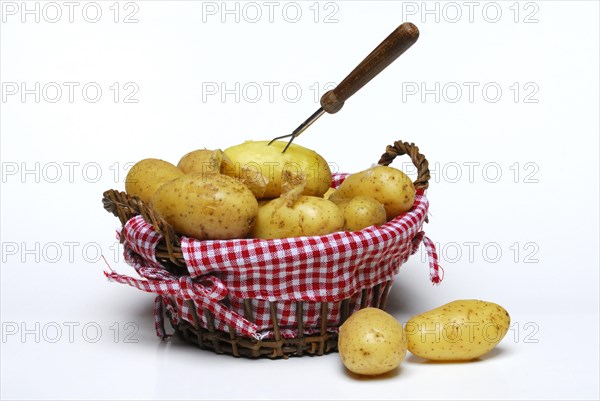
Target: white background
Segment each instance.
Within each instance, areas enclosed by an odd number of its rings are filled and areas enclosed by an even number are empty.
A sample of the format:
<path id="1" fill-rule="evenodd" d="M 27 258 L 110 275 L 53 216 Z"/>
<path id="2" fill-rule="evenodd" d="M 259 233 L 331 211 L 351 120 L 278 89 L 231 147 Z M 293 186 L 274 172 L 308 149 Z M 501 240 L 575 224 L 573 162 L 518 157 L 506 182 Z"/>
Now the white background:
<path id="1" fill-rule="evenodd" d="M 12 399 L 598 399 L 598 309 L 599 5 L 596 1 L 464 2 L 335 1 L 328 2 L 227 3 L 228 15 L 222 2 L 155 1 L 76 3 L 72 16 L 64 3 L 2 1 L 1 38 L 1 248 L 1 397 Z M 441 286 L 431 287 L 423 251 L 403 266 L 390 295 L 389 312 L 401 320 L 456 299 L 476 298 L 497 302 L 509 310 L 514 325 L 498 348 L 477 362 L 434 365 L 410 355 L 396 372 L 379 379 L 361 379 L 346 373 L 337 354 L 275 361 L 237 359 L 203 351 L 176 340 L 161 343 L 153 334 L 152 295 L 105 281 L 103 254 L 113 269 L 126 274 L 133 271 L 123 262 L 114 238 L 118 220 L 103 210 L 100 199 L 104 189 L 123 189 L 128 163 L 152 156 L 176 163 L 183 154 L 196 148 L 224 148 L 248 139 L 266 139 L 289 132 L 316 109 L 325 84 L 339 81 L 400 22 L 413 21 L 422 31 L 418 42 L 334 115 L 325 115 L 298 140 L 349 173 L 375 163 L 387 144 L 399 139 L 417 142 L 434 170 L 428 195 L 432 207 L 426 234 L 437 243 L 446 277 Z M 39 22 L 23 8 L 38 10 Z M 410 173 L 408 163 L 395 164 Z"/>

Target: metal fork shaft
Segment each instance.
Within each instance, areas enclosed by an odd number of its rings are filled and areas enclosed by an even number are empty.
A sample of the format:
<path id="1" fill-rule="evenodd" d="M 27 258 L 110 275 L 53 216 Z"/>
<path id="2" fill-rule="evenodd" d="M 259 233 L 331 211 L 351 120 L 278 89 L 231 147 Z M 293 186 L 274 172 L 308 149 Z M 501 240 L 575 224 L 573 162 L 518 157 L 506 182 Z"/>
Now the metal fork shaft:
<path id="1" fill-rule="evenodd" d="M 284 149 L 282 153 L 286 151 L 296 137 L 297 137 L 301 134 L 311 125 L 319 118 L 325 113 L 325 110 L 321 107 L 297 128 L 290 134 L 277 137 L 270 141 L 269 144 L 270 145 L 275 141 L 281 139 L 291 137 L 288 143 Z"/>

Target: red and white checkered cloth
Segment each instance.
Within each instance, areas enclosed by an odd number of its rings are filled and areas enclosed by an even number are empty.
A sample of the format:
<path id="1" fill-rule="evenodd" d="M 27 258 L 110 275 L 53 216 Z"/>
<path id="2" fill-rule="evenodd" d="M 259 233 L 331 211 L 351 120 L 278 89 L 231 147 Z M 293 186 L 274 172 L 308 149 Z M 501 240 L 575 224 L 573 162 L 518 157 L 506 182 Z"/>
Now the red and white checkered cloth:
<path id="1" fill-rule="evenodd" d="M 418 193 L 412 210 L 379 227 L 370 227 L 358 232 L 340 232 L 318 237 L 300 237 L 268 240 L 246 239 L 219 241 L 208 240 L 204 241 L 182 237 L 181 248 L 190 276 L 176 277 L 165 270 L 155 259 L 155 247 L 162 238 L 140 215 L 130 219 L 123 228 L 126 261 L 146 280 L 141 280 L 111 272 L 106 274 L 109 279 L 130 285 L 142 290 L 159 294 L 155 307 L 157 333 L 163 336 L 162 319 L 163 306 L 170 310 L 175 323 L 181 319 L 194 323 L 194 317 L 186 301 L 193 301 L 198 314 L 198 324 L 207 328 L 207 322 L 202 310 L 207 309 L 215 316 L 215 328 L 227 332 L 232 328 L 237 334 L 257 338 L 267 338 L 273 336 L 270 309 L 271 302 L 275 302 L 280 330 L 283 337 L 296 337 L 296 301 L 303 301 L 304 325 L 307 334 L 319 330 L 320 302 L 331 302 L 334 306 L 328 312 L 328 321 L 334 325 L 339 319 L 339 301 L 351 298 L 351 311 L 359 309 L 363 289 L 367 290 L 365 296 L 370 300 L 374 286 L 393 279 L 402 264 L 424 243 L 428 253 L 431 281 L 436 284 L 441 281 L 440 270 L 433 242 L 427 238 L 421 230 L 428 210 L 428 201 L 423 193 Z M 253 323 L 244 318 L 244 299 L 252 299 Z M 337 187 L 347 175 L 335 175 L 333 187 Z M 223 301 L 226 296 L 227 307 Z"/>

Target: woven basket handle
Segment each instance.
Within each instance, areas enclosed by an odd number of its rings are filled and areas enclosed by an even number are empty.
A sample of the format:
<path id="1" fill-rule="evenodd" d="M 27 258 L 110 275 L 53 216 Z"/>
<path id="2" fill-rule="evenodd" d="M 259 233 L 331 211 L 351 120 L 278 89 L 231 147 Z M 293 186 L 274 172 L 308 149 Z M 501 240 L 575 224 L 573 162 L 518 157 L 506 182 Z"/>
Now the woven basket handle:
<path id="1" fill-rule="evenodd" d="M 393 145 L 388 145 L 385 152 L 381 157 L 377 164 L 387 166 L 398 156 L 401 156 L 406 154 L 410 156 L 411 160 L 417 169 L 417 178 L 414 183 L 415 189 L 418 190 L 423 190 L 427 189 L 429 184 L 430 174 L 428 162 L 423 154 L 419 153 L 419 148 L 413 143 L 399 141 L 395 141 Z"/>
<path id="2" fill-rule="evenodd" d="M 177 265 L 182 265 L 178 260 L 178 257 L 181 252 L 177 252 L 174 247 L 178 247 L 180 243 L 179 239 L 171 225 L 169 224 L 148 205 L 135 196 L 130 196 L 124 192 L 113 190 L 109 190 L 104 192 L 102 201 L 105 209 L 119 218 L 122 226 L 131 218 L 137 215 L 141 215 L 147 223 L 152 224 L 155 231 L 163 235 L 167 248 L 168 258 Z M 120 241 L 123 241 L 123 236 Z"/>

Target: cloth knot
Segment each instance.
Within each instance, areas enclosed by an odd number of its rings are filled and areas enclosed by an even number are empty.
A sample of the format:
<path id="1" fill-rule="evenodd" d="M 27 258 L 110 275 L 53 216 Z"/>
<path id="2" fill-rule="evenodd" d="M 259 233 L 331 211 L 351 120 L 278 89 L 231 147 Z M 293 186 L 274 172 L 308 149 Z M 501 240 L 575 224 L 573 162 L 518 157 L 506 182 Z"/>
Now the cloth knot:
<path id="1" fill-rule="evenodd" d="M 217 302 L 225 298 L 228 292 L 221 280 L 213 276 L 206 277 L 202 283 L 193 281 L 190 276 L 181 276 L 179 279 L 180 292 L 183 299 L 190 300 L 196 300 L 199 298 L 204 298 L 208 300 Z"/>

